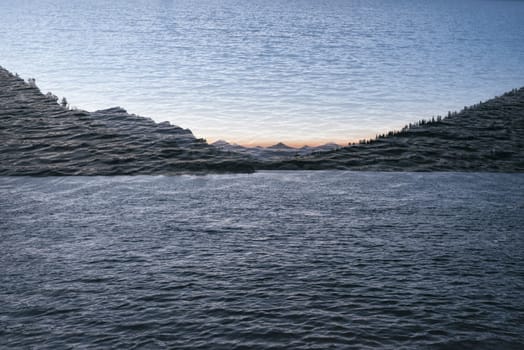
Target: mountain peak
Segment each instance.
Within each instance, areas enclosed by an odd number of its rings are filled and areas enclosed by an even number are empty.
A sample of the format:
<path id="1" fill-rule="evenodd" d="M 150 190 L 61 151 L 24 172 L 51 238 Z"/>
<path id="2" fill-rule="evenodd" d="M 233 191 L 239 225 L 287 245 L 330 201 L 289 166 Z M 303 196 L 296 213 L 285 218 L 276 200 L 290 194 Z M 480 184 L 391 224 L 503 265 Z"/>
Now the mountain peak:
<path id="1" fill-rule="evenodd" d="M 210 145 L 221 147 L 222 146 L 230 146 L 231 144 L 224 140 L 218 140 L 214 142 Z"/>
<path id="2" fill-rule="evenodd" d="M 277 143 L 277 144 L 267 147 L 269 149 L 293 149 L 293 147 L 288 146 L 281 142 Z"/>

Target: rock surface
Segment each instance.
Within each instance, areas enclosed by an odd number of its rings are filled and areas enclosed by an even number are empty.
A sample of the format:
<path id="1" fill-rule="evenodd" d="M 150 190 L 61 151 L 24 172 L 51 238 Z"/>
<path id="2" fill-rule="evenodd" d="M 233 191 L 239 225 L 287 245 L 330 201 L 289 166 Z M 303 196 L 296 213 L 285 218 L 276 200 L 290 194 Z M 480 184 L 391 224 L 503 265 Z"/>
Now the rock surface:
<path id="1" fill-rule="evenodd" d="M 0 175 L 115 175 L 138 174 L 169 174 L 203 172 L 253 172 L 252 166 L 246 161 L 244 156 L 221 151 L 200 139 L 196 139 L 190 131 L 167 123 L 156 123 L 150 119 L 130 114 L 118 107 L 94 112 L 71 110 L 59 104 L 57 97 L 51 94 L 43 95 L 36 86 L 33 78 L 27 82 L 0 67 Z"/>

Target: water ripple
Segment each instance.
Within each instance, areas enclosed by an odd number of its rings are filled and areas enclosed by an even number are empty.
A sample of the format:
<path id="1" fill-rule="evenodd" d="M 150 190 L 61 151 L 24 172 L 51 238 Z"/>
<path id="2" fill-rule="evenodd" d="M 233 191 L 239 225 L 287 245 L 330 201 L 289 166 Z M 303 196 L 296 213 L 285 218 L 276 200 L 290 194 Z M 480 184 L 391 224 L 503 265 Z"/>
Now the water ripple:
<path id="1" fill-rule="evenodd" d="M 434 348 L 438 349 L 491 348 L 517 349 L 523 347 L 523 242 L 520 228 L 524 224 L 522 187 L 524 178 L 518 174 L 442 174 L 317 172 L 270 172 L 248 175 L 158 177 L 72 178 L 0 178 L 0 206 L 1 268 L 0 281 L 0 341 L 7 348 L 26 348 L 37 344 L 42 348 L 207 348 L 211 349 L 252 348 Z"/>

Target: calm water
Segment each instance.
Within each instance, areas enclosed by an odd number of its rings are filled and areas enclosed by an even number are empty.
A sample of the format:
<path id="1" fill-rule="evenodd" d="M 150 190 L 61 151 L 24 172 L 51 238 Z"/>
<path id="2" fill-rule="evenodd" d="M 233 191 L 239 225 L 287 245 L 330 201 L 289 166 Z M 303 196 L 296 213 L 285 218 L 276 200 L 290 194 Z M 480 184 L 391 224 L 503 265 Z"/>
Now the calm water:
<path id="1" fill-rule="evenodd" d="M 270 172 L 251 175 L 188 177 L 0 178 L 0 348 L 126 348 L 292 349 L 363 348 L 521 349 L 524 345 L 524 236 L 524 177 L 520 174 L 444 174 L 321 172 Z"/>
<path id="2" fill-rule="evenodd" d="M 190 128 L 200 137 L 257 143 L 267 141 L 323 142 L 336 141 L 341 143 L 402 126 L 408 122 L 458 109 L 524 84 L 524 1 L 466 0 L 369 0 L 288 0 L 110 0 L 2 0 L 0 4 L 0 64 L 26 78 L 35 77 L 43 90 L 67 97 L 72 105 L 89 110 L 121 105 L 130 111 Z"/>

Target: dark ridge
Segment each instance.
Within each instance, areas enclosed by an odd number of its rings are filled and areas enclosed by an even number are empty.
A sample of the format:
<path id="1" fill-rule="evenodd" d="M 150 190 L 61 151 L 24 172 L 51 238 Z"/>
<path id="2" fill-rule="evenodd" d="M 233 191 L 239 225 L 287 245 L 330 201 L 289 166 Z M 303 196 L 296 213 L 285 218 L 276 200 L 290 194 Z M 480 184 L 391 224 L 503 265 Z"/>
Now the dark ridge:
<path id="1" fill-rule="evenodd" d="M 58 104 L 58 98 L 52 94 L 42 94 L 32 78 L 27 82 L 0 67 L 0 175 L 114 175 L 249 172 L 256 170 L 312 170 L 335 169 L 390 171 L 483 171 L 524 172 L 524 88 L 516 89 L 501 96 L 448 115 L 420 121 L 388 134 L 330 151 L 313 150 L 313 154 L 305 155 L 298 150 L 277 143 L 268 155 L 260 153 L 268 149 L 247 150 L 221 142 L 214 146 L 194 137 L 191 131 L 166 123 L 156 123 L 150 119 L 130 114 L 118 107 L 92 112 L 68 109 L 65 98 Z"/>
<path id="2" fill-rule="evenodd" d="M 378 136 L 372 140 L 364 140 L 340 149 L 291 159 L 271 162 L 258 162 L 257 169 L 288 169 L 337 169 L 391 171 L 478 171 L 501 172 L 524 172 L 524 88 L 515 89 L 491 100 L 468 107 L 459 112 L 448 113 L 446 117 L 438 116 L 429 120 L 423 120 L 406 126 L 401 130 Z"/>
<path id="3" fill-rule="evenodd" d="M 115 175 L 200 173 L 219 172 L 253 172 L 253 168 L 243 155 L 222 151 L 193 136 L 190 130 L 171 125 L 167 122 L 157 123 L 150 119 L 127 113 L 124 109 L 118 107 L 92 112 L 68 109 L 65 98 L 58 104 L 58 98 L 50 93 L 44 95 L 36 86 L 34 79 L 24 80 L 0 67 L 0 175 L 30 175 L 41 176 L 64 175 Z"/>

